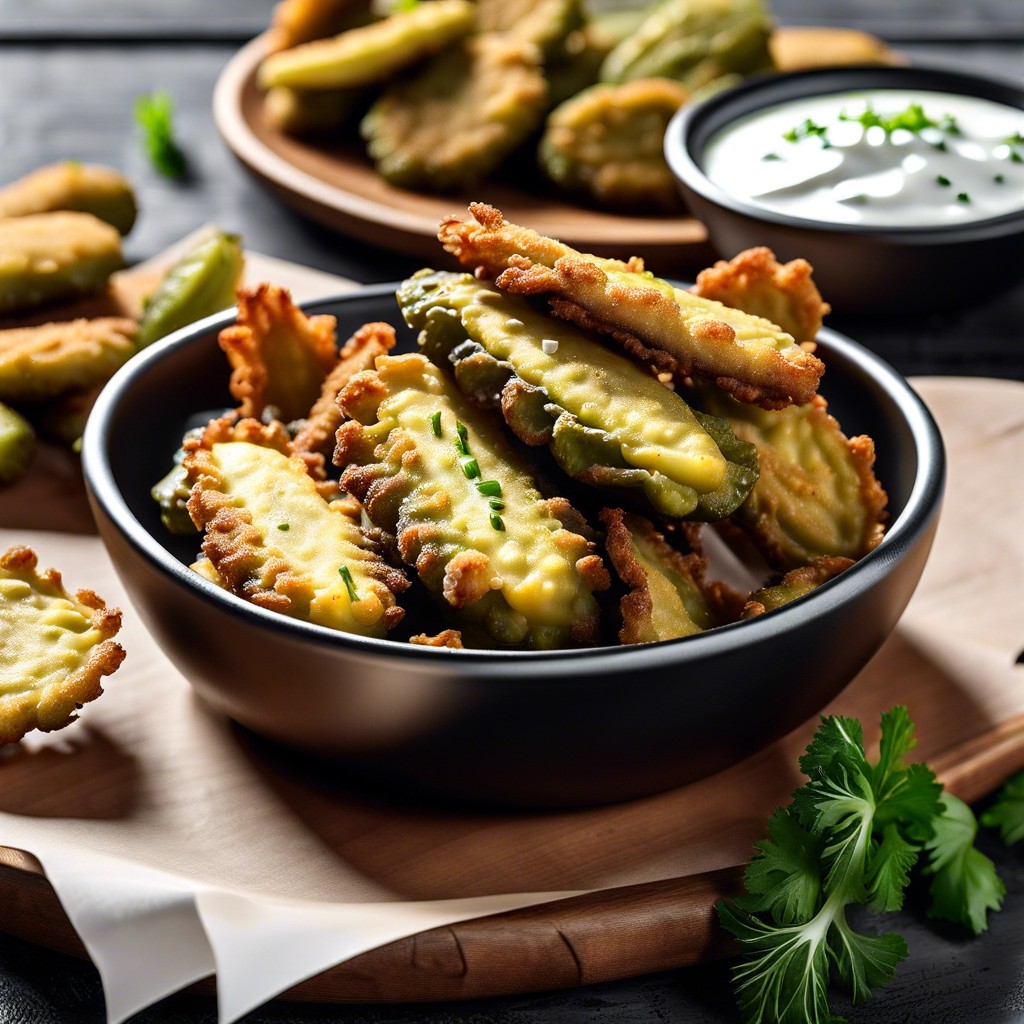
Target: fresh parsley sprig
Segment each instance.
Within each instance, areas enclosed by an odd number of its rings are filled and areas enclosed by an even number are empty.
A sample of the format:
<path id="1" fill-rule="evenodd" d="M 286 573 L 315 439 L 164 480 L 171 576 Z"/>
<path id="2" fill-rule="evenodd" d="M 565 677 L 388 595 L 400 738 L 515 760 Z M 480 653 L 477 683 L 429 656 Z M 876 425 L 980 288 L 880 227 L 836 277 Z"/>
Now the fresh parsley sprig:
<path id="1" fill-rule="evenodd" d="M 981 820 L 984 825 L 999 829 L 1002 840 L 1008 846 L 1024 840 L 1024 771 L 1012 778 L 1004 785 L 992 806 L 983 813 Z"/>
<path id="2" fill-rule="evenodd" d="M 180 180 L 187 176 L 189 162 L 175 138 L 173 123 L 174 104 L 168 92 L 157 92 L 138 96 L 135 103 L 135 119 L 142 133 L 143 146 L 155 168 L 166 177 Z"/>
<path id="3" fill-rule="evenodd" d="M 743 957 L 732 973 L 742 1015 L 751 1024 L 830 1024 L 837 1019 L 828 1006 L 828 989 L 834 971 L 850 991 L 854 1004 L 870 998 L 873 989 L 890 981 L 908 949 L 896 932 L 873 936 L 854 931 L 847 919 L 847 907 L 861 905 L 880 912 L 900 909 L 912 869 L 925 852 L 929 858 L 927 870 L 933 875 L 931 914 L 962 922 L 976 932 L 985 929 L 987 909 L 998 909 L 1004 891 L 991 862 L 972 847 L 977 825 L 969 808 L 943 791 L 927 765 L 903 763 L 915 743 L 912 724 L 905 707 L 896 707 L 882 715 L 879 759 L 873 764 L 866 758 L 860 722 L 852 718 L 825 717 L 799 765 L 809 781 L 794 792 L 790 807 L 778 809 L 768 823 L 769 838 L 757 845 L 758 852 L 745 872 L 746 894 L 717 906 L 721 922 L 739 941 Z"/>

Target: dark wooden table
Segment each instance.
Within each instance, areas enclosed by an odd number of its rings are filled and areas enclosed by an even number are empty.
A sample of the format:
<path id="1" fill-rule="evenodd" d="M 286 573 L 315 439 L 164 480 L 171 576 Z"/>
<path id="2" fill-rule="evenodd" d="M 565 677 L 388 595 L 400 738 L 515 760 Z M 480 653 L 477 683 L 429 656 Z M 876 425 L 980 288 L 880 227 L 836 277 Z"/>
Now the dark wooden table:
<path id="1" fill-rule="evenodd" d="M 110 163 L 125 171 L 137 185 L 143 212 L 126 246 L 130 260 L 146 258 L 202 223 L 213 222 L 243 233 L 250 248 L 369 282 L 397 279 L 415 268 L 414 262 L 339 236 L 297 217 L 264 194 L 239 168 L 216 136 L 209 107 L 214 80 L 235 48 L 266 25 L 273 0 L 0 0 L 0 181 L 10 180 L 40 165 L 63 157 Z M 1005 1024 L 1024 1021 L 1024 850 L 1006 850 L 991 836 L 983 837 L 982 847 L 995 861 L 1009 889 L 1005 907 L 980 940 L 926 920 L 920 894 L 912 893 L 906 909 L 885 922 L 905 936 L 912 952 L 895 979 L 873 1002 L 849 1011 L 854 1024 Z M 268 1006 L 245 1018 L 251 1024 L 400 1024 L 545 1024 L 665 1022 L 720 1024 L 738 1021 L 729 990 L 727 964 L 716 964 L 568 991 L 441 1006 Z M 775 10 L 782 24 L 845 24 L 874 32 L 897 44 L 915 62 L 937 63 L 1019 80 L 1024 77 L 1024 0 L 832 0 L 775 0 Z M 894 321 L 831 321 L 832 325 L 882 353 L 903 373 L 996 375 L 1024 380 L 1024 267 L 1020 286 L 997 300 L 956 313 Z M 105 1019 L 99 980 L 91 965 L 0 935 L 0 1024 L 98 1024 Z M 150 169 L 133 126 L 133 98 L 158 88 L 170 91 L 178 107 L 177 125 L 195 175 L 185 186 L 167 182 Z M 205 1023 L 217 1019 L 211 999 L 177 995 L 135 1018 L 140 1024 Z"/>

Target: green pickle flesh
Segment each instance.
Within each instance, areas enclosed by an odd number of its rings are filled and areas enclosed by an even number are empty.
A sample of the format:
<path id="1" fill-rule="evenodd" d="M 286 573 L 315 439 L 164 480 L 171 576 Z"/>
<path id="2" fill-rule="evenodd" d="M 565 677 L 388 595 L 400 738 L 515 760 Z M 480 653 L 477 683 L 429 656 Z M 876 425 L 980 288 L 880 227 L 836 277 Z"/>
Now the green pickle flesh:
<path id="1" fill-rule="evenodd" d="M 20 414 L 10 407 L 0 403 L 0 486 L 6 486 L 15 482 L 26 473 L 31 463 L 35 449 L 35 435 L 30 424 Z"/>
<path id="2" fill-rule="evenodd" d="M 730 514 L 747 496 L 758 476 L 755 448 L 735 438 L 725 421 L 693 411 L 680 397 L 627 359 L 608 350 L 580 330 L 537 313 L 527 302 L 498 292 L 468 275 L 421 272 L 399 288 L 399 302 L 407 322 L 421 331 L 421 342 L 435 361 L 453 361 L 459 386 L 485 404 L 496 404 L 499 392 L 506 392 L 502 410 L 513 429 L 523 437 L 519 417 L 529 418 L 538 438 L 527 442 L 547 444 L 556 460 L 569 475 L 584 482 L 639 491 L 655 510 L 668 517 L 715 520 Z M 544 352 L 543 340 L 558 342 L 552 354 Z M 467 355 L 475 358 L 461 373 L 458 364 Z M 478 347 L 468 351 L 459 345 L 468 338 Z"/>

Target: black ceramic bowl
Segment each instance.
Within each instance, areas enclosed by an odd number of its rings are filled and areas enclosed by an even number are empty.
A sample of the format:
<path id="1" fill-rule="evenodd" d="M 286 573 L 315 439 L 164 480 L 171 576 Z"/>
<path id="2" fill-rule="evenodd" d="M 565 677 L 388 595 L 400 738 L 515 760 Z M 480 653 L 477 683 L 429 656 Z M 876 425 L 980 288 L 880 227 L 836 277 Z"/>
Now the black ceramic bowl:
<path id="1" fill-rule="evenodd" d="M 831 407 L 850 433 L 868 432 L 877 440 L 879 477 L 889 493 L 892 522 L 883 544 L 852 568 L 801 601 L 754 620 L 670 643 L 547 653 L 450 651 L 346 635 L 254 607 L 210 584 L 187 567 L 197 551 L 197 538 L 173 538 L 162 527 L 149 488 L 165 472 L 187 422 L 196 412 L 228 406 L 228 367 L 216 341 L 218 330 L 234 320 L 230 313 L 204 320 L 136 356 L 105 388 L 89 420 L 82 449 L 85 475 L 99 530 L 137 611 L 164 650 L 209 704 L 256 732 L 293 746 L 329 755 L 347 771 L 450 798 L 514 805 L 561 806 L 606 803 L 664 790 L 737 761 L 815 714 L 848 683 L 890 634 L 918 582 L 936 528 L 944 475 L 942 442 L 927 409 L 900 376 L 860 345 L 826 330 L 820 340 Z M 337 315 L 339 338 L 368 320 L 401 324 L 391 286 L 381 286 L 311 304 L 307 311 Z M 399 348 L 414 348 L 414 333 L 401 326 Z"/>
<path id="2" fill-rule="evenodd" d="M 1024 87 L 952 71 L 925 68 L 872 66 L 813 70 L 786 75 L 758 77 L 678 113 L 670 123 L 665 135 L 665 155 L 691 211 L 706 225 L 712 246 L 725 258 L 753 245 L 768 245 L 782 261 L 802 257 L 810 262 L 822 294 L 838 313 L 864 315 L 910 312 L 969 305 L 1020 281 L 1024 260 L 1024 201 L 1017 212 L 959 227 L 868 227 L 811 220 L 767 210 L 729 194 L 710 180 L 702 169 L 706 144 L 716 132 L 739 119 L 771 106 L 816 96 L 867 89 L 886 88 L 964 94 L 1024 109 Z"/>

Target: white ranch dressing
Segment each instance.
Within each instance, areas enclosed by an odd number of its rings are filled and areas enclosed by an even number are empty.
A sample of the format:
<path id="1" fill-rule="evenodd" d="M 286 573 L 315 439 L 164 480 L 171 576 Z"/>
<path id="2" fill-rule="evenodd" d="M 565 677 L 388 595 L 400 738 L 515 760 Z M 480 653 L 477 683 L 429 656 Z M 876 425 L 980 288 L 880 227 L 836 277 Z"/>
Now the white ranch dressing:
<path id="1" fill-rule="evenodd" d="M 768 210 L 810 220 L 869 226 L 907 227 L 963 225 L 1024 209 L 1024 140 L 1015 144 L 1010 139 L 1024 139 L 1024 110 L 976 97 L 920 90 L 877 89 L 811 97 L 770 107 L 730 124 L 713 135 L 704 151 L 703 168 L 710 180 L 730 194 Z M 866 127 L 857 121 L 840 120 L 840 115 L 856 118 L 869 109 L 887 119 L 905 111 L 913 104 L 920 104 L 927 118 L 941 127 L 926 127 L 917 132 Z M 814 133 L 789 142 L 785 135 L 809 122 L 826 129 L 827 148 Z M 954 119 L 957 131 L 941 128 L 948 116 Z"/>

